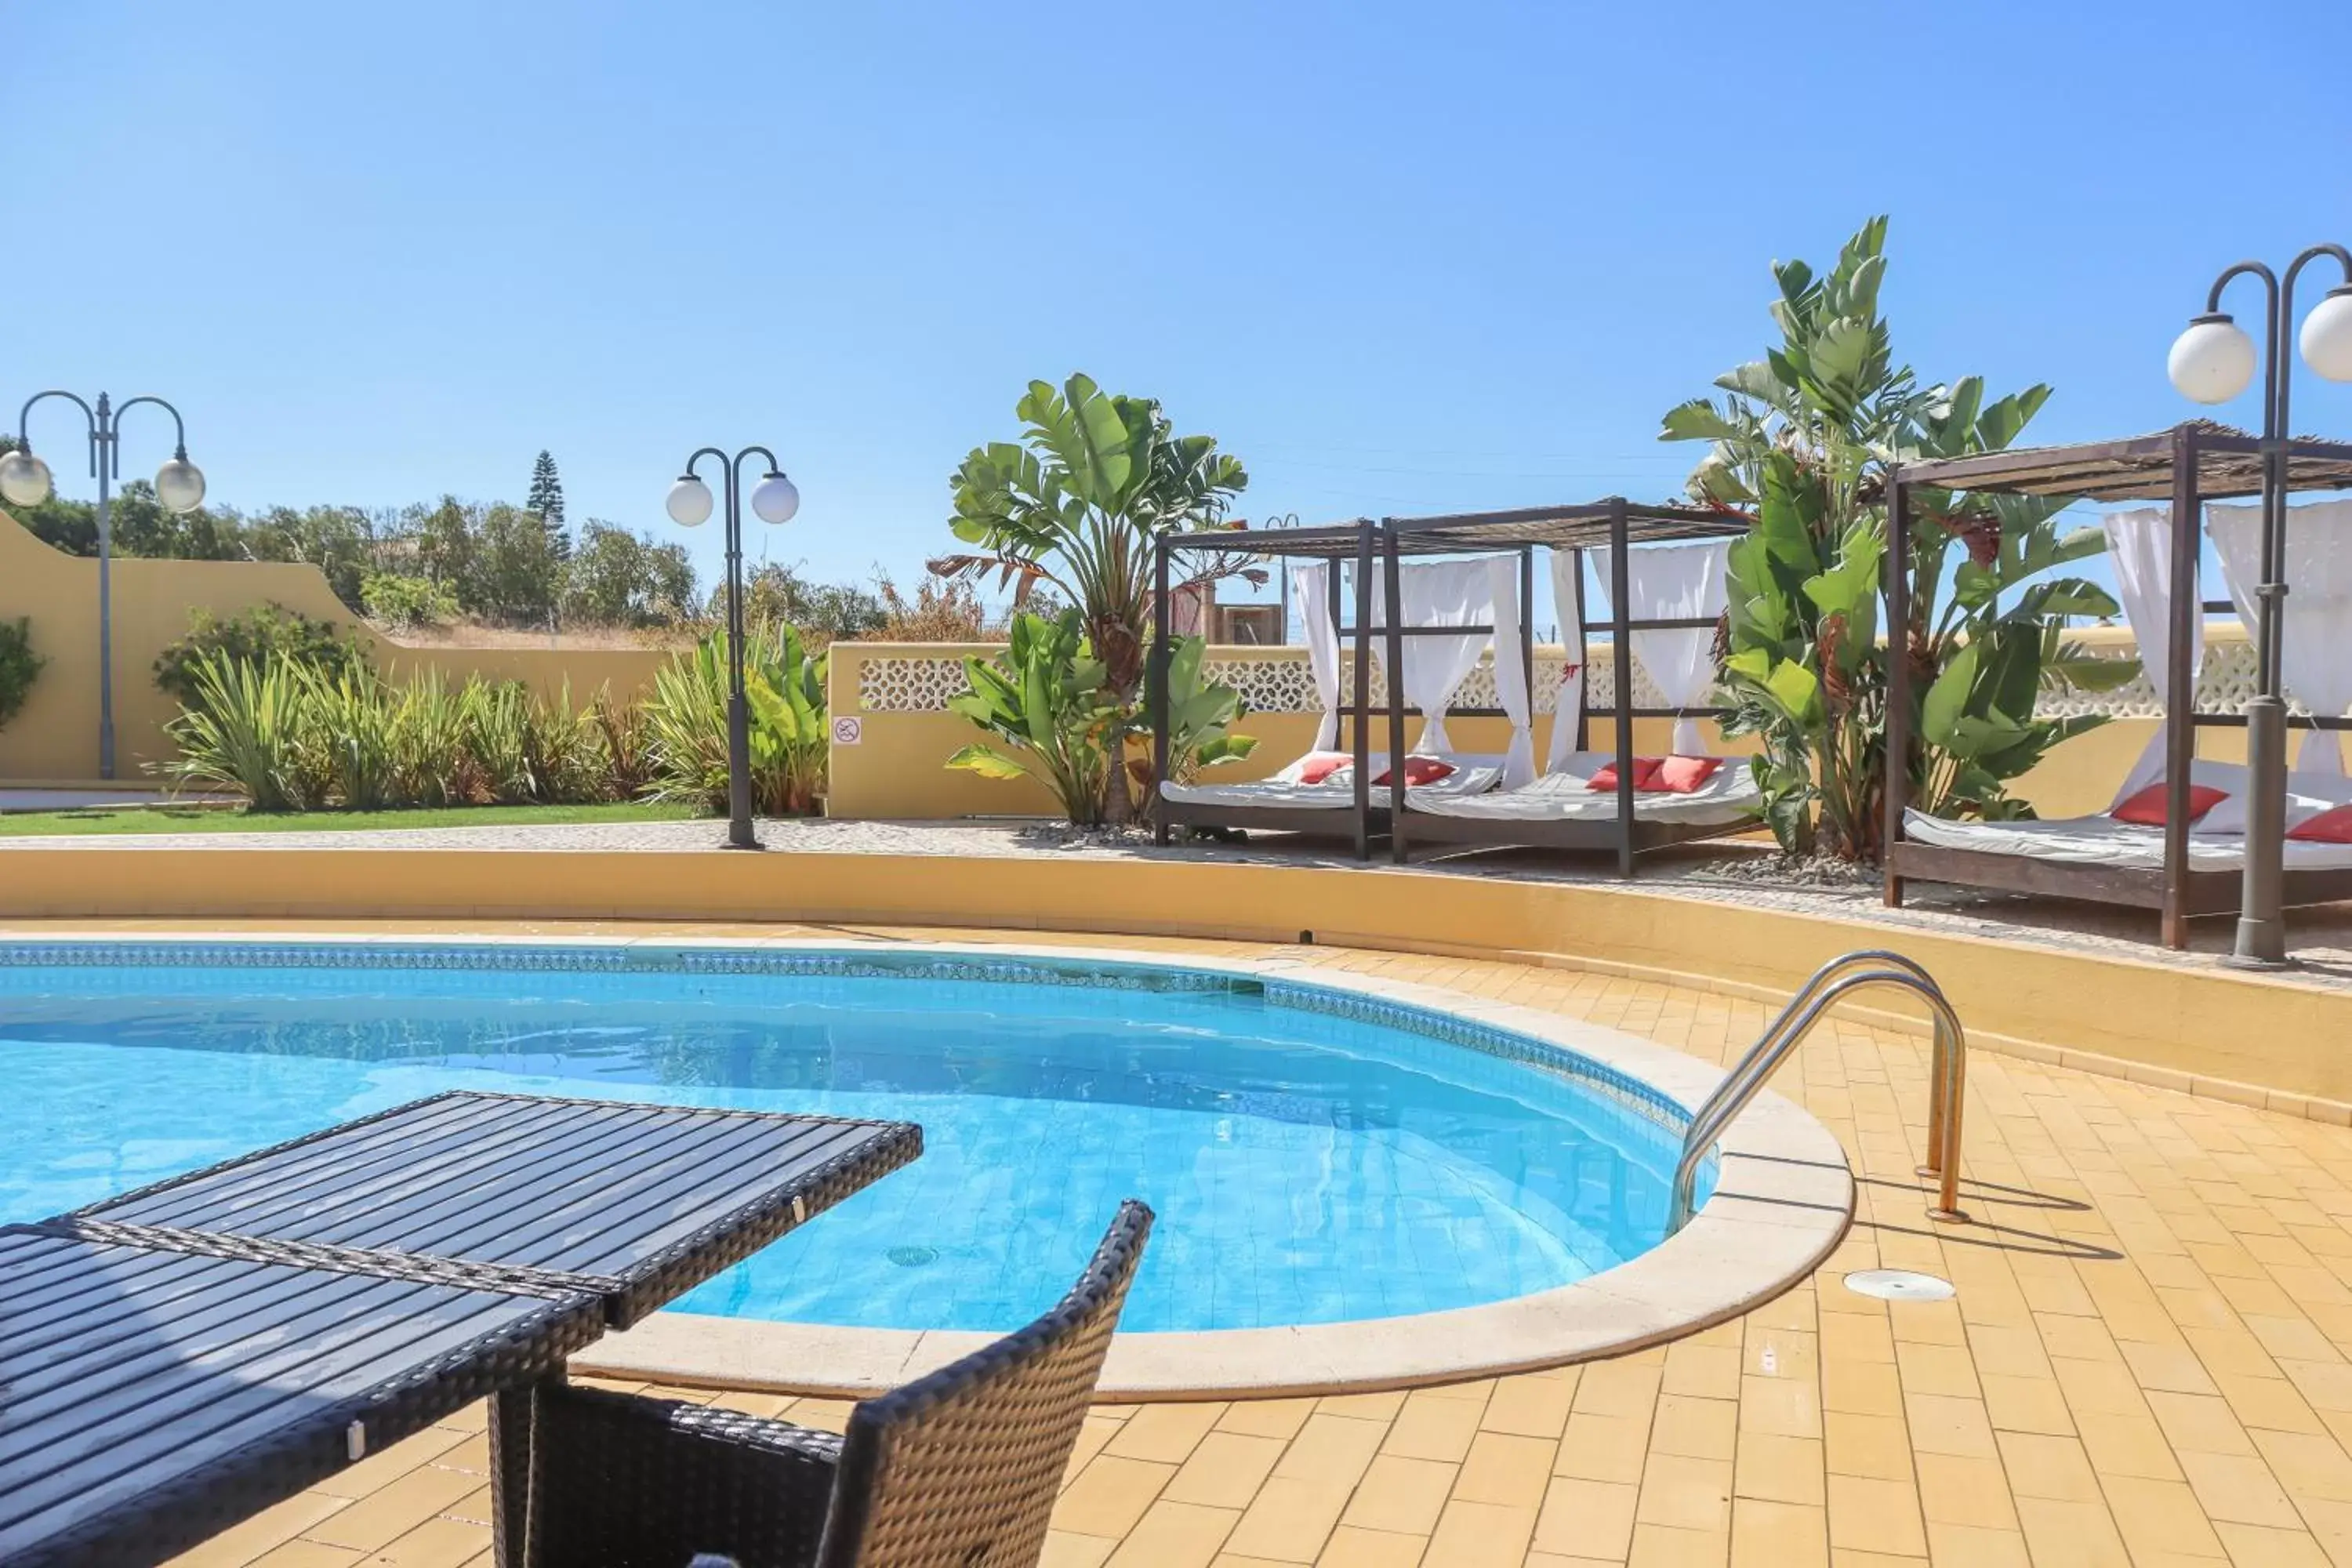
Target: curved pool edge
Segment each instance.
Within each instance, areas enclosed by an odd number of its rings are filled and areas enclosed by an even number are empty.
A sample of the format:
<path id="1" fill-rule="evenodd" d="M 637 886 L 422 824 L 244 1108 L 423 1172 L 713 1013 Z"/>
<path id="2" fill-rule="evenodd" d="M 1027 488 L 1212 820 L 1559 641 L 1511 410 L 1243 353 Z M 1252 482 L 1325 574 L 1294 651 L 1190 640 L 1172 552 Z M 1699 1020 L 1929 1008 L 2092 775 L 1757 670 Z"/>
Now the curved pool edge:
<path id="1" fill-rule="evenodd" d="M 1267 1329 L 1124 1332 L 1115 1337 L 1096 1397 L 1112 1403 L 1328 1394 L 1454 1383 L 1620 1355 L 1696 1332 L 1765 1304 L 1808 1278 L 1842 1241 L 1853 1220 L 1856 1190 L 1843 1149 L 1826 1127 L 1790 1100 L 1766 1090 L 1719 1140 L 1716 1193 L 1682 1231 L 1644 1254 L 1572 1284 L 1486 1305 L 1405 1316 Z M 1632 1077 L 1691 1113 L 1727 1075 L 1714 1065 L 1631 1034 L 1511 1004 L 1285 957 L 1235 958 L 1097 945 L 877 938 L 846 931 L 820 937 L 542 934 L 215 931 L 83 933 L 68 939 L 121 946 L 188 943 L 415 947 L 547 946 L 845 952 L 1176 969 L 1330 990 L 1511 1030 Z M 882 1393 L 999 1338 L 995 1333 L 810 1325 L 663 1311 L 574 1355 L 571 1366 L 584 1375 L 646 1383 L 850 1398 Z M 1041 1280 L 1040 1311 L 1055 1284 Z"/>
<path id="2" fill-rule="evenodd" d="M 1297 1396 L 1423 1386 L 1555 1367 L 1633 1352 L 1698 1331 L 1762 1306 L 1811 1276 L 1845 1237 L 1857 1193 L 1843 1148 L 1819 1121 L 1783 1096 L 1766 1090 L 1719 1140 L 1717 1191 L 1684 1230 L 1637 1258 L 1572 1284 L 1486 1305 L 1382 1319 L 1266 1329 L 1121 1333 L 1115 1337 L 1096 1396 L 1112 1403 Z M 807 1325 L 664 1311 L 575 1355 L 573 1368 L 588 1376 L 844 1398 L 876 1395 L 994 1341 L 996 1333 Z M 1288 959 L 1213 958 L 1108 947 L 1063 948 L 1043 943 L 873 942 L 846 939 L 661 939 L 644 945 L 766 946 L 820 950 L 851 948 L 1171 967 L 1299 983 L 1458 1016 L 1531 1037 L 1641 1079 L 1693 1112 L 1727 1074 L 1716 1066 L 1633 1035 L 1530 1008 Z"/>

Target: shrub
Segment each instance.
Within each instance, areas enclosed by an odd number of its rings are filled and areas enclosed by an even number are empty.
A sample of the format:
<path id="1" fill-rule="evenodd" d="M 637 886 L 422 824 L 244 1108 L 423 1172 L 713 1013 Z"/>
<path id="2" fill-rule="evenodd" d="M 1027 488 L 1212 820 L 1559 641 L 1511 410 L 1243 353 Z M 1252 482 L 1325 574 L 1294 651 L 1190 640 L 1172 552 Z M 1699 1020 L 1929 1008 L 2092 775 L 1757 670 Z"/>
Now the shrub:
<path id="1" fill-rule="evenodd" d="M 782 623 L 754 629 L 745 640 L 753 810 L 770 816 L 808 813 L 824 789 L 828 743 L 824 654 L 808 655 L 795 628 Z M 729 762 L 727 720 L 729 682 L 724 635 L 713 632 L 659 672 L 645 716 L 653 798 L 698 803 L 717 812 L 728 809 Z"/>
<path id="2" fill-rule="evenodd" d="M 24 708 L 32 687 L 47 660 L 33 651 L 28 619 L 21 617 L 13 623 L 0 620 L 0 727 L 5 727 Z"/>
<path id="3" fill-rule="evenodd" d="M 312 672 L 284 654 L 265 664 L 208 652 L 193 657 L 186 672 L 194 691 L 181 717 L 167 727 L 182 753 L 162 770 L 175 782 L 237 790 L 256 811 L 303 810 L 323 803 L 325 790 L 306 700 Z"/>
<path id="4" fill-rule="evenodd" d="M 631 800 L 647 793 L 654 784 L 653 760 L 650 754 L 651 731 L 646 703 L 615 700 L 608 685 L 598 689 L 589 714 L 602 742 L 608 776 L 607 787 L 611 799 Z"/>
<path id="5" fill-rule="evenodd" d="M 370 668 L 365 651 L 331 622 L 313 619 L 273 603 L 225 619 L 204 608 L 193 614 L 189 637 L 166 647 L 153 665 L 155 685 L 187 709 L 197 705 L 200 694 L 195 671 L 200 663 L 212 656 L 257 667 L 269 667 L 282 657 L 307 670 L 318 670 L 331 677 L 365 674 Z"/>
<path id="6" fill-rule="evenodd" d="M 365 669 L 328 672 L 282 653 L 258 663 L 214 653 L 197 656 L 190 670 L 195 696 L 168 729 L 182 754 L 158 770 L 178 782 L 236 790 L 257 810 L 377 809 L 483 804 L 575 804 L 632 797 L 638 788 L 620 786 L 599 710 L 574 708 L 568 690 L 551 703 L 520 684 L 471 679 L 454 689 L 434 670 L 395 685 Z M 644 768 L 639 755 L 626 765 Z"/>
<path id="7" fill-rule="evenodd" d="M 909 602 L 886 574 L 877 581 L 877 590 L 886 618 L 873 635 L 876 640 L 893 642 L 979 642 L 986 639 L 988 617 L 975 587 L 968 581 L 928 575 L 917 584 L 915 597 Z"/>
<path id="8" fill-rule="evenodd" d="M 377 623 L 394 631 L 445 625 L 456 618 L 460 610 L 456 597 L 435 582 L 425 578 L 380 573 L 369 574 L 359 590 L 367 615 Z"/>
<path id="9" fill-rule="evenodd" d="M 1007 650 L 991 661 L 966 656 L 969 691 L 949 699 L 948 707 L 993 736 L 1000 745 L 973 742 L 949 757 L 946 765 L 999 780 L 1033 776 L 1051 789 L 1072 825 L 1093 826 L 1105 820 L 1110 758 L 1126 731 L 1122 708 L 1109 689 L 1105 666 L 1092 655 L 1080 612 L 1072 608 L 1053 622 L 1024 612 L 1013 616 Z"/>

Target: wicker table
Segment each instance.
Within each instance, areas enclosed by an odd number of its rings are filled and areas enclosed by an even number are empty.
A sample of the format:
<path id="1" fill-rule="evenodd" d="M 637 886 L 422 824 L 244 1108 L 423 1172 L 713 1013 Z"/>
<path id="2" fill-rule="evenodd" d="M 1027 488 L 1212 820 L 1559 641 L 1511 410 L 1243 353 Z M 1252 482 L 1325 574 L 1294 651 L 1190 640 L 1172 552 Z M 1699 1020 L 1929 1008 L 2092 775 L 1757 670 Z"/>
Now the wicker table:
<path id="1" fill-rule="evenodd" d="M 422 1100 L 34 1225 L 0 1230 L 0 1563 L 152 1564 L 482 1396 L 491 1395 L 499 1552 L 522 1538 L 534 1390 L 609 1326 L 626 1326 L 920 1152 L 914 1125 L 460 1092 Z"/>

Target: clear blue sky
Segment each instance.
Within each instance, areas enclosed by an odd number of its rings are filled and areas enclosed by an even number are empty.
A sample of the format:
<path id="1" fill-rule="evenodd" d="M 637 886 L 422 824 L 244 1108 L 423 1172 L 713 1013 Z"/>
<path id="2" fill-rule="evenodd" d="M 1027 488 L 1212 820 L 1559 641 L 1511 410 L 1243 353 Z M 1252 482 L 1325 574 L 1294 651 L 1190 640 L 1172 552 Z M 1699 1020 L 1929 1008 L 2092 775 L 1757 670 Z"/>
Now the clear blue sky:
<path id="1" fill-rule="evenodd" d="M 219 501 L 394 505 L 439 495 L 520 499 L 542 446 L 560 460 L 572 514 L 667 531 L 659 501 L 686 451 L 703 442 L 773 444 L 804 490 L 800 521 L 750 547 L 840 577 L 887 563 L 905 580 L 945 543 L 946 479 L 971 445 L 1011 434 L 1023 384 L 1084 368 L 1110 388 L 1160 396 L 1181 428 L 1213 432 L 1253 472 L 1243 514 L 1326 518 L 1671 492 L 1696 451 L 1654 442 L 1658 413 L 1763 346 L 1772 258 L 1825 258 L 1862 217 L 1889 211 L 1897 351 L 1929 376 L 2056 384 L 2037 437 L 2088 437 L 2159 427 L 2189 412 L 2164 381 L 2163 353 L 2221 265 L 2352 235 L 2352 5 L 2339 1 L 1740 5 L 488 4 L 12 2 L 1 30 L 0 157 L 7 196 L 0 404 L 46 384 L 173 397 Z M 2298 426 L 2352 431 L 2352 391 L 2304 376 Z M 151 426 L 127 441 L 126 472 L 165 457 L 167 431 Z M 54 409 L 33 433 L 54 457 L 71 437 Z M 69 494 L 89 488 L 72 458 L 55 465 Z"/>

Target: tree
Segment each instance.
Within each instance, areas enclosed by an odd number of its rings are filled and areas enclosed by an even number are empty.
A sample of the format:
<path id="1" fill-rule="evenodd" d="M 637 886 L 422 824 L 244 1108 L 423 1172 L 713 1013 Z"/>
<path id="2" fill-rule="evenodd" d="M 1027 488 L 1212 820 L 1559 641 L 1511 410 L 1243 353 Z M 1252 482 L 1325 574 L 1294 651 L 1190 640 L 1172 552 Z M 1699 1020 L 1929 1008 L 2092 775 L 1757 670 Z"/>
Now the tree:
<path id="1" fill-rule="evenodd" d="M 563 608 L 568 621 L 602 625 L 646 626 L 671 624 L 688 616 L 697 600 L 694 568 L 685 550 L 676 543 L 656 544 L 652 540 L 606 521 L 593 519 L 585 524 L 565 580 Z"/>
<path id="2" fill-rule="evenodd" d="M 544 626 L 555 611 L 562 579 L 547 531 L 535 514 L 503 502 L 468 510 L 474 540 L 467 570 L 457 587 L 460 605 L 471 614 L 492 623 L 518 626 Z"/>
<path id="3" fill-rule="evenodd" d="M 543 448 L 536 458 L 525 510 L 539 519 L 547 533 L 551 556 L 559 562 L 570 559 L 572 545 L 565 523 L 563 490 L 554 460 L 549 451 Z"/>
<path id="4" fill-rule="evenodd" d="M 954 507 L 950 526 L 959 539 L 982 550 L 931 562 L 933 571 L 958 577 L 995 576 L 1016 586 L 1016 603 L 1041 581 L 1051 585 L 1077 608 L 1088 648 L 1103 668 L 1108 699 L 1133 722 L 1150 608 L 1152 542 L 1162 531 L 1189 531 L 1222 526 L 1230 503 L 1248 484 L 1244 467 L 1207 436 L 1177 436 L 1157 401 L 1104 394 L 1087 376 L 1077 373 L 1060 388 L 1034 381 L 1014 409 L 1025 427 L 1020 442 L 996 442 L 972 450 L 951 480 Z M 1131 816 L 1125 768 L 1109 769 L 1108 816 L 1117 823 Z"/>
<path id="5" fill-rule="evenodd" d="M 856 637 L 882 629 L 889 616 L 878 595 L 856 584 L 818 584 L 803 577 L 798 567 L 764 562 L 746 577 L 744 587 L 745 619 L 748 626 L 782 622 L 793 626 L 815 647 Z M 715 621 L 725 614 L 724 584 L 713 590 L 707 612 Z"/>
<path id="6" fill-rule="evenodd" d="M 1724 400 L 1692 399 L 1665 414 L 1660 439 L 1711 441 L 1687 488 L 1702 504 L 1753 510 L 1752 531 L 1731 548 L 1724 681 L 1736 708 L 1726 732 L 1759 734 L 1765 749 L 1755 764 L 1769 823 L 1786 849 L 1874 859 L 1883 826 L 1886 666 L 1880 631 L 1886 468 L 1906 459 L 1995 450 L 2010 446 L 2051 394 L 2044 384 L 1987 403 L 1980 377 L 1926 385 L 1892 357 L 1890 330 L 1878 307 L 1887 220 L 1876 217 L 1855 233 L 1826 276 L 1796 260 L 1774 266 L 1780 345 L 1716 380 Z M 2115 602 L 2095 584 L 2074 578 L 2031 581 L 2102 548 L 2097 530 L 2060 531 L 2061 499 L 1923 495 L 1911 558 L 1913 624 L 1896 630 L 1924 702 L 1908 765 L 1923 809 L 2001 817 L 2031 814 L 2002 787 L 2052 745 L 2098 720 L 2034 721 L 2032 695 L 2046 683 L 2103 689 L 2131 678 L 2135 661 L 2090 659 L 2058 641 L 2064 615 L 2115 615 Z"/>

